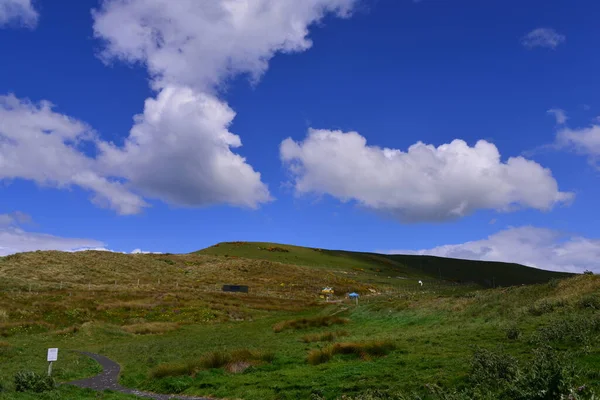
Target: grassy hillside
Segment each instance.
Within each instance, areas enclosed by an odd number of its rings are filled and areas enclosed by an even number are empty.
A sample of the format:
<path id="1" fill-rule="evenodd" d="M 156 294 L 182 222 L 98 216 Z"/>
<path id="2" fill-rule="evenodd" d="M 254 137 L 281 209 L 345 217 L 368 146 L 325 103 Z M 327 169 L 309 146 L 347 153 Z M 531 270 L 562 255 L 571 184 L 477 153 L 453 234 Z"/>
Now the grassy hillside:
<path id="1" fill-rule="evenodd" d="M 574 392 L 573 399 L 591 399 L 591 391 L 600 392 L 600 276 L 583 275 L 532 285 L 485 289 L 477 285 L 436 281 L 434 267 L 439 264 L 443 274 L 474 270 L 474 264 L 435 258 L 430 266 L 420 258 L 318 250 L 270 244 L 240 243 L 219 245 L 191 255 L 130 255 L 93 251 L 77 253 L 45 252 L 24 253 L 0 258 L 0 399 L 131 399 L 116 393 L 101 394 L 64 386 L 44 394 L 16 392 L 13 377 L 18 370 L 46 372 L 45 350 L 49 347 L 59 347 L 59 361 L 54 364 L 55 378 L 62 383 L 98 373 L 98 365 L 72 350 L 94 351 L 114 359 L 122 365 L 121 384 L 150 391 L 250 400 L 317 399 L 375 400 L 552 399 Z M 318 297 L 322 285 L 332 285 L 339 295 L 332 304 Z M 249 284 L 250 293 L 222 293 L 221 284 Z M 350 290 L 363 294 L 358 305 L 342 296 Z M 518 268 L 515 280 L 524 280 L 531 270 Z M 416 285 L 416 279 L 426 279 L 426 286 Z M 513 272 L 496 271 L 509 277 Z M 539 280 L 560 275 L 548 274 Z"/>
<path id="2" fill-rule="evenodd" d="M 271 243 L 239 242 L 230 242 L 218 244 L 198 252 L 196 254 L 270 260 L 284 263 L 350 271 L 369 272 L 370 276 L 362 275 L 362 279 L 367 280 L 376 276 L 382 278 L 399 276 L 411 279 L 430 279 L 465 283 L 472 282 L 486 287 L 541 283 L 547 282 L 552 279 L 571 276 L 571 274 L 548 271 L 507 263 L 463 260 L 425 256 L 403 255 L 384 255 L 380 254 L 317 249 Z"/>

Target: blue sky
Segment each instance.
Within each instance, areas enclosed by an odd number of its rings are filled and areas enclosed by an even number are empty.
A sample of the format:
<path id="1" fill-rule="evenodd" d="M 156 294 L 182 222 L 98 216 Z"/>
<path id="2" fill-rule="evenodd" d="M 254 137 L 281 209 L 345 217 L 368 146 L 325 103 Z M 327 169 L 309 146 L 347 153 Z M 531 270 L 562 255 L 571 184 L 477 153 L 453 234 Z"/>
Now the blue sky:
<path id="1" fill-rule="evenodd" d="M 225 240 L 271 241 L 318 247 L 366 251 L 397 252 L 519 262 L 543 268 L 569 271 L 600 270 L 600 234 L 593 218 L 600 194 L 596 157 L 600 154 L 599 28 L 594 18 L 600 11 L 597 1 L 544 1 L 406 0 L 252 0 L 179 1 L 156 0 L 55 2 L 47 0 L 0 0 L 0 191 L 0 255 L 39 249 L 103 248 L 118 251 L 190 252 Z"/>

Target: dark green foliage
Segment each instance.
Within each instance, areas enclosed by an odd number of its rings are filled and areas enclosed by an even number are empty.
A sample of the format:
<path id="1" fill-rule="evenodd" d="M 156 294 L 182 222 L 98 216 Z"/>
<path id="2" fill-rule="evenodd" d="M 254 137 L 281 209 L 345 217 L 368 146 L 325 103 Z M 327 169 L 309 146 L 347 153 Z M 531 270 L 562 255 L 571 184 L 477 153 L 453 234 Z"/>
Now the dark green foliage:
<path id="1" fill-rule="evenodd" d="M 21 371 L 16 374 L 14 378 L 15 390 L 18 392 L 32 392 L 39 393 L 47 391 L 54 389 L 55 385 L 54 380 L 50 377 L 40 375 L 32 371 Z"/>
<path id="2" fill-rule="evenodd" d="M 514 380 L 518 372 L 518 364 L 515 358 L 507 354 L 492 351 L 481 348 L 476 350 L 473 356 L 471 364 L 471 372 L 469 378 L 470 383 L 475 386 L 491 387 L 496 388 Z"/>
<path id="3" fill-rule="evenodd" d="M 278 323 L 273 326 L 273 331 L 277 333 L 281 332 L 287 329 L 293 329 L 297 330 L 318 327 L 327 327 L 332 325 L 341 324 L 347 324 L 349 321 L 349 319 L 335 316 L 318 316 L 320 317 L 307 318 L 303 318 L 291 320 L 283 321 Z"/>
<path id="4" fill-rule="evenodd" d="M 589 294 L 591 295 L 584 296 L 579 302 L 579 306 L 582 308 L 587 309 L 591 309 L 600 310 L 600 295 L 596 294 Z"/>
<path id="5" fill-rule="evenodd" d="M 552 313 L 556 309 L 565 306 L 565 303 L 560 301 L 552 301 L 544 299 L 533 304 L 528 308 L 529 314 L 536 316 L 540 316 L 548 313 Z"/>
<path id="6" fill-rule="evenodd" d="M 507 328 L 506 333 L 506 337 L 510 340 L 517 340 L 519 339 L 521 335 L 521 331 L 518 327 L 514 326 L 510 326 L 512 327 Z"/>
<path id="7" fill-rule="evenodd" d="M 538 329 L 531 339 L 531 343 L 540 345 L 557 342 L 580 345 L 589 345 L 597 338 L 600 333 L 600 315 L 588 316 L 581 315 L 568 318 L 557 319 L 545 326 Z"/>

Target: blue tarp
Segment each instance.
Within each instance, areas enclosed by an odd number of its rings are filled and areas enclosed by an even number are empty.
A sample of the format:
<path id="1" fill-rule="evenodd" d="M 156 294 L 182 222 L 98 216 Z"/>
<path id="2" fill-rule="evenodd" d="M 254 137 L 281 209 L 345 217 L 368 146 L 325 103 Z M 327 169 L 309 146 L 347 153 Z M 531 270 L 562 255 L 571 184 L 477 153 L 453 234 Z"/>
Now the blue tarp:
<path id="1" fill-rule="evenodd" d="M 359 294 L 358 294 L 354 292 L 352 293 L 350 293 L 349 296 L 351 298 L 355 298 L 360 297 Z"/>

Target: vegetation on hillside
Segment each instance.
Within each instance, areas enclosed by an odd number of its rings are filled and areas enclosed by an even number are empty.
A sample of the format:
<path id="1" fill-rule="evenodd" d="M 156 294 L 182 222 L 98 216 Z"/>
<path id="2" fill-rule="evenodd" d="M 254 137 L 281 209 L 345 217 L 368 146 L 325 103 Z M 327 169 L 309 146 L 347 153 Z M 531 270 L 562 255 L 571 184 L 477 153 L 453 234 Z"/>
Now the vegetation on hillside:
<path id="1" fill-rule="evenodd" d="M 36 377 L 29 372 L 44 375 L 46 348 L 59 347 L 59 358 L 54 367 L 54 380 L 65 382 L 99 373 L 98 364 L 72 350 L 95 351 L 122 364 L 121 384 L 150 391 L 253 400 L 310 398 L 315 399 L 552 399 L 556 398 L 589 399 L 600 390 L 600 277 L 591 274 L 551 280 L 562 275 L 544 273 L 535 279 L 546 283 L 485 289 L 480 285 L 435 280 L 424 267 L 403 266 L 393 257 L 328 251 L 267 244 L 255 247 L 263 259 L 245 253 L 249 244 L 218 246 L 226 254 L 152 255 L 129 255 L 101 252 L 64 253 L 36 252 L 0 258 L 0 399 L 69 398 L 97 398 L 93 392 L 62 385 L 42 393 L 16 392 L 15 377 Z M 247 284 L 250 293 L 222 293 L 222 284 Z M 456 266 L 466 272 L 471 264 L 435 259 L 449 273 Z M 337 294 L 331 303 L 318 296 L 323 286 L 332 286 Z M 518 269 L 505 275 L 511 279 L 527 279 L 531 271 Z M 352 290 L 362 294 L 358 305 L 343 296 Z M 103 396 L 108 399 L 133 398 L 112 392 Z M 427 282 L 422 288 L 416 284 L 418 278 Z M 268 250 L 277 246 L 288 251 Z"/>

